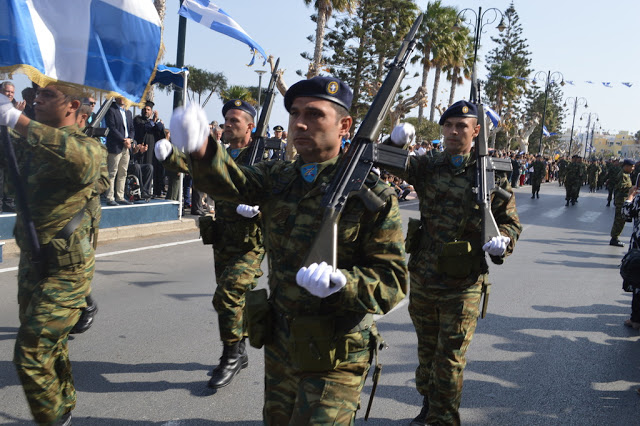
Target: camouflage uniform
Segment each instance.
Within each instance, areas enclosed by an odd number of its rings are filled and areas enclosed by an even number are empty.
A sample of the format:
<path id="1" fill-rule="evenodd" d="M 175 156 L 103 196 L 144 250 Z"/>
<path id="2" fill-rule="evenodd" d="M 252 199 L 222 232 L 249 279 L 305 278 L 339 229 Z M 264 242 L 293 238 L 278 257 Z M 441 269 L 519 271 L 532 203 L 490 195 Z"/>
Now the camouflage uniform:
<path id="1" fill-rule="evenodd" d="M 566 195 L 565 199 L 568 205 L 570 201 L 574 205 L 579 196 L 579 191 L 583 181 L 584 180 L 583 169 L 582 165 L 576 162 L 570 162 L 566 168 L 565 179 L 564 183 L 566 191 Z"/>
<path id="2" fill-rule="evenodd" d="M 566 159 L 562 158 L 558 161 L 558 178 L 559 186 L 563 185 L 565 181 L 566 172 L 566 168 L 569 162 Z"/>
<path id="3" fill-rule="evenodd" d="M 395 170 L 391 171 L 414 186 L 419 199 L 422 230 L 412 237 L 420 239 L 419 247 L 412 251 L 409 263 L 411 285 L 409 311 L 417 333 L 419 365 L 416 371 L 416 387 L 420 393 L 428 398 L 429 411 L 426 420 L 427 424 L 460 425 L 459 409 L 463 382 L 463 373 L 466 363 L 465 354 L 476 327 L 483 284 L 488 284 L 488 267 L 482 247 L 481 234 L 481 214 L 472 191 L 475 178 L 475 159 L 472 154 L 465 155 L 465 162 L 455 169 L 447 151 L 433 157 L 412 155 L 406 172 Z M 515 196 L 511 195 L 508 201 L 493 198 L 491 209 L 502 234 L 511 239 L 504 256 L 511 253 L 522 229 L 515 206 Z M 472 247 L 469 256 L 452 259 L 459 265 L 468 265 L 469 270 L 457 277 L 440 270 L 439 263 L 445 244 L 456 241 L 468 241 Z M 502 175 L 499 185 L 512 194 L 512 189 L 506 177 Z M 490 257 L 495 264 L 503 264 L 503 257 Z"/>
<path id="4" fill-rule="evenodd" d="M 15 238 L 21 250 L 18 277 L 18 296 L 20 324 L 15 346 L 14 361 L 34 418 L 38 423 L 45 424 L 53 422 L 75 407 L 76 398 L 67 346 L 68 335 L 80 316 L 82 307 L 86 307 L 85 297 L 89 294 L 95 265 L 94 250 L 90 241 L 97 223 L 92 214 L 96 209 L 87 203 L 96 198 L 98 187 L 108 176 L 105 169 L 107 151 L 98 141 L 85 136 L 76 125 L 56 129 L 31 121 L 28 128 L 28 137 L 23 139 L 14 132 L 14 145 L 21 175 L 26 183 L 27 199 L 44 257 L 42 269 L 33 264 L 23 220 L 16 221 Z M 87 204 L 82 221 L 67 241 L 56 237 L 58 232 Z M 18 205 L 18 218 L 22 217 L 23 206 Z"/>
<path id="5" fill-rule="evenodd" d="M 610 234 L 613 240 L 618 240 L 625 226 L 625 218 L 622 212 L 622 208 L 627 197 L 630 189 L 633 186 L 631 181 L 630 174 L 622 172 L 620 180 L 617 183 L 615 189 L 614 203 L 615 209 L 615 215 Z"/>
<path id="6" fill-rule="evenodd" d="M 597 187 L 598 179 L 600 173 L 600 169 L 599 165 L 595 162 L 593 162 L 588 166 L 587 170 L 589 187 L 589 191 L 591 192 L 595 192 Z"/>
<path id="7" fill-rule="evenodd" d="M 263 274 L 260 268 L 265 252 L 260 221 L 260 217 L 248 218 L 243 217 L 236 212 L 237 203 L 221 200 L 214 198 L 216 208 L 215 235 L 209 235 L 210 241 L 214 241 L 213 247 L 216 283 L 217 284 L 212 303 L 218 315 L 220 336 L 223 343 L 228 344 L 239 342 L 246 334 L 246 328 L 244 323 L 243 314 L 246 292 L 256 287 L 258 279 Z M 171 155 L 163 162 L 163 166 L 178 172 L 190 173 L 187 156 L 174 148 Z M 249 152 L 246 148 L 242 150 L 236 158 L 236 162 L 242 163 Z M 206 230 L 201 229 L 201 232 L 212 232 L 213 228 Z"/>
<path id="8" fill-rule="evenodd" d="M 334 424 L 353 424 L 361 393 L 370 365 L 377 332 L 371 314 L 384 314 L 393 308 L 405 295 L 407 288 L 407 273 L 401 223 L 396 196 L 384 195 L 386 205 L 377 213 L 367 211 L 359 198 L 349 198 L 339 223 L 338 238 L 338 266 L 347 278 L 347 284 L 342 290 L 324 299 L 313 296 L 296 283 L 296 274 L 303 265 L 311 243 L 317 234 L 323 213 L 319 207 L 327 184 L 335 174 L 338 157 L 319 164 L 317 178 L 310 184 L 301 177 L 302 161 L 288 162 L 277 161 L 263 162 L 251 167 L 239 167 L 219 146 L 210 161 L 194 160 L 192 164 L 195 183 L 208 193 L 226 200 L 260 205 L 269 260 L 269 284 L 273 323 L 271 341 L 265 343 L 265 401 L 262 418 L 267 425 Z M 320 366 L 317 357 L 304 357 L 305 353 L 317 348 L 316 343 L 300 344 L 306 338 L 321 345 L 320 332 L 333 336 L 323 342 L 336 350 L 335 364 L 331 367 Z M 385 187 L 381 183 L 374 183 L 374 192 L 383 194 Z M 332 358 L 322 352 L 323 360 Z"/>
<path id="9" fill-rule="evenodd" d="M 540 160 L 540 161 L 536 160 L 532 165 L 533 169 L 532 182 L 532 199 L 535 195 L 539 195 L 540 188 L 542 181 L 545 176 L 546 168 L 546 162 Z"/>
<path id="10" fill-rule="evenodd" d="M 613 196 L 614 191 L 618 183 L 622 177 L 622 167 L 611 162 L 607 165 L 607 176 L 606 187 L 608 191 L 607 206 L 609 206 Z"/>

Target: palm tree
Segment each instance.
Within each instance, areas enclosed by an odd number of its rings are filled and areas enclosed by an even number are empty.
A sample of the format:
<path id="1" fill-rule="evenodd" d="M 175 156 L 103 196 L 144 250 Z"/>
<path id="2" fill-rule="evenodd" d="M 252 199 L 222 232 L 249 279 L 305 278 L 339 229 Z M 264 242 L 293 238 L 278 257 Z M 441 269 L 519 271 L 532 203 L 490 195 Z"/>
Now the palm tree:
<path id="1" fill-rule="evenodd" d="M 316 29 L 315 44 L 313 60 L 309 67 L 307 78 L 311 78 L 318 75 L 321 67 L 325 28 L 334 10 L 339 12 L 352 11 L 358 4 L 359 0 L 314 0 L 314 6 L 317 11 Z M 305 5 L 310 5 L 313 0 L 304 0 Z"/>
<path id="2" fill-rule="evenodd" d="M 455 48 L 456 40 L 455 42 L 456 34 L 452 29 L 455 23 L 457 15 L 456 9 L 449 7 L 443 7 L 441 12 L 438 16 L 440 20 L 438 23 L 439 29 L 434 35 L 432 51 L 433 56 L 431 62 L 431 66 L 435 67 L 435 75 L 432 94 L 430 112 L 430 121 L 434 121 L 437 97 L 441 73 L 444 67 L 449 64 Z"/>
<path id="3" fill-rule="evenodd" d="M 250 90 L 247 87 L 234 85 L 236 86 L 231 86 L 224 90 L 220 92 L 220 96 L 224 104 L 225 103 L 233 99 L 239 99 L 247 102 L 253 105 L 257 105 L 257 101 L 253 97 Z"/>
<path id="4" fill-rule="evenodd" d="M 440 0 L 428 3 L 420 30 L 421 34 L 418 40 L 416 47 L 417 52 L 411 60 L 412 63 L 420 62 L 422 65 L 422 79 L 421 86 L 426 93 L 429 72 L 433 65 L 432 54 L 434 49 L 442 38 L 444 33 L 451 33 L 451 26 L 447 27 L 443 24 L 447 11 L 447 7 L 443 7 Z M 418 118 L 422 119 L 424 112 L 423 111 L 424 107 L 420 104 L 418 112 Z M 436 105 L 433 99 L 431 99 L 432 105 Z"/>
<path id="5" fill-rule="evenodd" d="M 461 28 L 454 38 L 455 44 L 452 48 L 449 63 L 444 67 L 447 72 L 447 77 L 451 84 L 450 91 L 449 106 L 455 102 L 455 93 L 457 86 L 463 84 L 464 80 L 471 78 L 473 63 L 473 41 L 469 35 L 469 30 L 466 28 Z"/>

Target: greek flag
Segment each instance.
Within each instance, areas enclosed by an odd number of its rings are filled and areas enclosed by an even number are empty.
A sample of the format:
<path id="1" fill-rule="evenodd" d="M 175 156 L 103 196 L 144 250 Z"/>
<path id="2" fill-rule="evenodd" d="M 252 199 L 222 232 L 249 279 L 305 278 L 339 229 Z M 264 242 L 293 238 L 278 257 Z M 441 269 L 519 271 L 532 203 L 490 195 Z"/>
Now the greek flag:
<path id="1" fill-rule="evenodd" d="M 500 122 L 500 117 L 494 110 L 487 106 L 484 106 L 485 112 L 491 121 L 494 127 L 497 127 L 499 122 Z"/>
<path id="2" fill-rule="evenodd" d="M 108 95 L 121 95 L 134 102 L 140 102 L 153 75 L 161 43 L 161 24 L 156 10 L 151 1 L 130 0 L 67 0 L 61 1 L 39 0 L 5 0 L 0 3 L 0 72 L 23 72 L 33 81 L 42 86 L 56 82 L 64 82 L 104 92 Z"/>
<path id="3" fill-rule="evenodd" d="M 552 135 L 551 134 L 548 130 L 544 124 L 543 127 L 543 135 L 548 137 Z"/>
<path id="4" fill-rule="evenodd" d="M 216 5 L 207 0 L 184 0 L 179 10 L 179 14 L 184 17 L 199 23 L 213 30 L 221 33 L 247 44 L 252 49 L 253 57 L 249 65 L 253 65 L 256 53 L 260 53 L 266 64 L 267 55 L 259 44 L 254 41 L 234 19 Z"/>

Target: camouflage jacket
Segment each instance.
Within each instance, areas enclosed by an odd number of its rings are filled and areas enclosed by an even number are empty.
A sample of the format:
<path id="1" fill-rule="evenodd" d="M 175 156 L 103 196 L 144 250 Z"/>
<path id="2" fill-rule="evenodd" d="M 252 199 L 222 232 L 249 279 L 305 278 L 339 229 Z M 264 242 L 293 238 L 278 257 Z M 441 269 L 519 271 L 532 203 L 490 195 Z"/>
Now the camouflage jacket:
<path id="1" fill-rule="evenodd" d="M 597 179 L 598 176 L 600 172 L 600 168 L 601 167 L 596 164 L 593 163 L 588 166 L 587 171 L 590 180 L 591 179 Z"/>
<path id="2" fill-rule="evenodd" d="M 547 166 L 546 162 L 540 161 L 536 161 L 532 163 L 533 170 L 533 174 L 532 178 L 537 181 L 542 181 L 546 173 L 546 166 Z"/>
<path id="3" fill-rule="evenodd" d="M 633 186 L 630 176 L 630 174 L 622 172 L 620 179 L 616 184 L 614 191 L 614 206 L 622 206 L 629 193 L 629 189 Z"/>
<path id="4" fill-rule="evenodd" d="M 228 254 L 236 253 L 241 254 L 258 247 L 263 247 L 263 242 L 260 215 L 253 218 L 246 218 L 238 214 L 236 210 L 238 203 L 223 200 L 215 196 L 215 194 L 207 193 L 214 199 L 215 203 L 216 230 L 221 234 L 213 237 L 220 243 L 214 244 L 214 248 L 217 252 L 224 252 Z M 171 155 L 163 162 L 163 166 L 178 172 L 191 173 L 191 168 L 188 156 L 177 149 L 174 146 Z M 248 155 L 249 150 L 244 147 L 234 161 L 241 164 Z M 200 189 L 202 185 L 195 185 Z"/>
<path id="5" fill-rule="evenodd" d="M 420 203 L 420 215 L 423 231 L 419 250 L 411 256 L 409 263 L 410 272 L 424 278 L 427 286 L 441 288 L 468 286 L 474 284 L 482 273 L 488 272 L 481 239 L 481 213 L 473 191 L 476 169 L 473 153 L 467 158 L 461 167 L 455 168 L 451 163 L 449 154 L 443 152 L 433 157 L 425 156 L 410 156 L 407 171 L 393 170 L 391 171 L 414 186 Z M 491 210 L 501 233 L 511 239 L 504 256 L 511 254 L 522 229 L 516 209 L 515 197 L 506 176 L 500 176 L 499 185 L 511 194 L 509 200 L 505 201 L 497 197 L 492 198 Z M 445 244 L 456 241 L 468 241 L 472 248 L 472 256 L 477 265 L 467 278 L 452 278 L 438 272 L 437 263 Z M 490 257 L 495 264 L 503 263 L 503 257 Z"/>
<path id="6" fill-rule="evenodd" d="M 27 201 L 41 244 L 45 245 L 91 200 L 97 198 L 104 182 L 108 182 L 108 174 L 106 166 L 107 150 L 95 139 L 87 136 L 75 125 L 56 129 L 31 120 L 28 129 L 28 136 L 25 138 L 12 131 L 12 139 L 22 180 L 25 184 Z M 18 220 L 14 231 L 18 245 L 23 250 L 27 249 L 23 220 Z M 89 207 L 78 229 L 88 229 L 95 220 Z M 16 207 L 18 217 L 22 216 L 22 207 L 19 203 Z M 3 155 L 0 159 L 4 167 L 6 161 Z"/>
<path id="7" fill-rule="evenodd" d="M 275 161 L 263 162 L 251 167 L 238 166 L 224 150 L 218 148 L 210 161 L 196 160 L 192 162 L 194 179 L 198 187 L 219 198 L 251 205 L 258 204 L 263 216 L 265 243 L 269 260 L 269 285 L 276 310 L 287 315 L 337 315 L 362 316 L 367 313 L 383 314 L 389 311 L 406 295 L 408 280 L 401 221 L 396 196 L 389 196 L 381 211 L 374 213 L 367 210 L 358 198 L 349 198 L 341 217 L 338 228 L 338 266 L 347 278 L 347 284 L 342 290 L 324 299 L 313 296 L 296 283 L 296 274 L 304 263 L 308 250 L 318 231 L 323 212 L 320 207 L 325 187 L 335 174 L 338 157 L 318 165 L 318 175 L 310 184 L 301 177 L 302 160 L 291 162 Z M 385 187 L 378 181 L 373 189 L 382 192 Z"/>
<path id="8" fill-rule="evenodd" d="M 607 180 L 606 187 L 611 190 L 615 189 L 615 188 L 622 176 L 622 167 L 616 165 L 610 162 L 607 167 Z"/>
<path id="9" fill-rule="evenodd" d="M 574 184 L 581 185 L 585 177 L 584 170 L 582 164 L 571 162 L 566 166 L 565 182 L 570 185 Z"/>

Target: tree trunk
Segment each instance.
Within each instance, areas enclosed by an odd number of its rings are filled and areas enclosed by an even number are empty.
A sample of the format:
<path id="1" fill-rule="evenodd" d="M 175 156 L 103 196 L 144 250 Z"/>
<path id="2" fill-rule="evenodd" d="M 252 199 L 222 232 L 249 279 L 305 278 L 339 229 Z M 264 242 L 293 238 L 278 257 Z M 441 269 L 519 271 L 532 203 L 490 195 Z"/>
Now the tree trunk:
<path id="1" fill-rule="evenodd" d="M 426 58 L 423 64 L 422 78 L 421 87 L 423 87 L 426 94 L 427 86 L 427 81 L 430 68 L 428 62 L 430 54 L 430 49 L 425 49 L 425 52 L 423 53 L 423 57 Z M 424 114 L 424 106 L 421 104 L 418 111 L 418 117 L 420 121 L 423 118 Z"/>
<path id="2" fill-rule="evenodd" d="M 437 91 L 438 91 L 441 72 L 442 69 L 441 66 L 436 66 L 435 76 L 431 101 L 430 116 L 430 121 L 434 121 L 436 104 L 437 100 Z"/>
<path id="3" fill-rule="evenodd" d="M 325 28 L 329 15 L 325 10 L 319 9 L 318 11 L 316 32 L 314 53 L 313 62 L 310 66 L 307 75 L 307 79 L 313 78 L 319 74 L 320 69 L 322 60 L 323 46 L 323 42 L 324 38 Z"/>
<path id="4" fill-rule="evenodd" d="M 448 106 L 450 106 L 454 103 L 455 97 L 455 92 L 456 90 L 459 71 L 459 67 L 454 67 L 451 78 L 452 76 L 450 91 L 450 96 Z"/>

